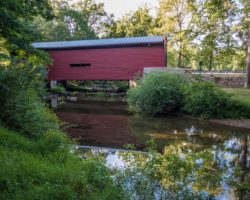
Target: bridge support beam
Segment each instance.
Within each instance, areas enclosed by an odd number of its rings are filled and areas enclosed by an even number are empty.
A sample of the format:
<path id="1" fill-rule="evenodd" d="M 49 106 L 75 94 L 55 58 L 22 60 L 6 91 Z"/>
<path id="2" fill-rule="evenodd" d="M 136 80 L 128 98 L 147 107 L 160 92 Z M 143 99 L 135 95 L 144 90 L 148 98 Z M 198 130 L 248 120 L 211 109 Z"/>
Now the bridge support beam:
<path id="1" fill-rule="evenodd" d="M 136 81 L 133 80 L 129 80 L 129 87 L 132 88 L 137 86 L 137 85 Z"/>
<path id="2" fill-rule="evenodd" d="M 57 86 L 57 81 L 53 80 L 51 80 L 50 83 L 50 87 L 51 89 Z"/>

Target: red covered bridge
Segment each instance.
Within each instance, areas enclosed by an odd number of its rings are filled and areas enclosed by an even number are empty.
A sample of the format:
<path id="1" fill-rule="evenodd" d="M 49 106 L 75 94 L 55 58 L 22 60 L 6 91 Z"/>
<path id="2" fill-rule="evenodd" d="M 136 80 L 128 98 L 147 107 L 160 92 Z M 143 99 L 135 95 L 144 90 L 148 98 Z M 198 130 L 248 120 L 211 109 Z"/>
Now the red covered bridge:
<path id="1" fill-rule="evenodd" d="M 54 42 L 49 42 L 33 43 L 34 48 L 42 49 L 48 52 L 52 59 L 53 63 L 48 72 L 48 79 L 51 80 L 65 81 L 70 80 L 132 80 L 135 75 L 143 72 L 144 67 L 162 67 L 166 65 L 165 54 L 166 42 L 163 36 L 152 36 L 148 37 L 121 38 L 111 39 L 106 39 L 88 40 L 76 41 Z"/>

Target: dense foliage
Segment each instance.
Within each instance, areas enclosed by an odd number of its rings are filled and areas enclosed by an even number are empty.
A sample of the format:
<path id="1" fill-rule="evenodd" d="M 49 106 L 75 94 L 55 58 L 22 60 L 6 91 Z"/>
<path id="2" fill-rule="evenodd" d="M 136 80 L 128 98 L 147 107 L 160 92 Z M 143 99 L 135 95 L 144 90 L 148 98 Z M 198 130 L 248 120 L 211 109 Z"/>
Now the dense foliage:
<path id="1" fill-rule="evenodd" d="M 40 139 L 30 139 L 19 134 L 0 127 L 0 158 L 1 162 L 0 175 L 0 199 L 4 200 L 11 199 L 17 200 L 22 199 L 42 199 L 46 200 L 57 199 L 91 199 L 95 200 L 104 199 L 119 199 L 120 194 L 116 187 L 113 186 L 109 171 L 100 162 L 92 160 L 85 160 L 85 161 L 70 153 L 70 141 L 66 136 L 59 132 L 52 131 L 45 134 Z"/>
<path id="2" fill-rule="evenodd" d="M 203 0 L 196 1 L 180 0 L 159 0 L 159 9 L 156 9 L 156 17 L 151 16 L 149 10 L 154 9 L 151 6 L 150 9 L 141 8 L 113 22 L 110 27 L 110 35 L 116 37 L 123 37 L 143 35 L 167 35 L 168 39 L 168 66 L 175 67 L 186 67 L 196 69 L 200 67 L 205 70 L 224 70 L 245 69 L 246 63 L 247 33 L 250 22 L 248 15 L 250 8 L 250 2 L 246 0 L 238 0 L 234 1 L 230 0 L 213 1 Z"/>
<path id="3" fill-rule="evenodd" d="M 153 33 L 153 29 L 155 28 L 156 24 L 155 20 L 154 19 L 150 14 L 150 8 L 146 6 L 139 8 L 134 12 L 129 13 L 123 16 L 121 19 L 112 21 L 112 23 L 106 25 L 109 31 L 108 33 L 108 37 L 117 37 L 115 38 L 124 37 L 138 37 L 152 35 Z"/>
<path id="4" fill-rule="evenodd" d="M 44 89 L 44 68 L 35 66 L 31 64 L 25 59 L 21 60 L 11 58 L 11 60 L 5 60 L 4 64 L 0 65 L 0 109 L 1 107 L 0 120 L 2 125 L 16 130 L 16 132 L 12 132 L 4 128 L 0 127 L 0 159 L 1 163 L 0 178 L 0 199 L 102 199 L 119 199 L 120 194 L 110 178 L 110 174 L 106 167 L 100 162 L 92 160 L 83 160 L 72 153 L 73 142 L 59 129 L 59 121 L 53 112 L 48 109 L 42 97 L 45 97 L 46 93 Z"/>
<path id="5" fill-rule="evenodd" d="M 40 16 L 50 20 L 53 16 L 53 12 L 50 4 L 48 0 L 28 0 L 30 1 L 22 0 L 0 0 L 0 40 L 4 39 L 7 43 L 9 50 L 16 50 L 23 49 L 27 50 L 30 49 L 30 43 L 37 39 L 41 36 L 37 30 L 36 26 L 33 26 L 31 22 L 32 22 L 35 16 Z"/>
<path id="6" fill-rule="evenodd" d="M 163 74 L 159 73 L 149 75 L 143 80 L 140 82 L 138 87 L 130 89 L 128 92 L 128 102 L 132 109 L 133 110 L 139 113 L 143 113 L 152 115 L 159 114 L 169 111 L 176 110 L 181 110 L 187 113 L 204 118 L 248 118 L 250 109 L 249 106 L 240 102 L 224 91 L 213 83 L 200 80 L 189 79 L 176 74 Z"/>
<path id="7" fill-rule="evenodd" d="M 163 113 L 170 110 L 177 109 L 182 105 L 183 94 L 181 86 L 186 83 L 185 77 L 180 75 L 164 74 L 158 73 L 149 75 L 146 79 L 142 80 L 138 87 L 133 88 L 129 90 L 128 95 L 128 102 L 133 110 L 141 113 L 152 114 Z"/>
<path id="8" fill-rule="evenodd" d="M 248 106 L 242 104 L 234 99 L 230 95 L 214 84 L 210 82 L 201 81 L 197 82 L 194 82 L 185 86 L 185 105 L 183 108 L 183 110 L 189 113 L 200 116 L 204 118 L 213 118 L 211 117 L 218 118 L 244 118 L 249 117 L 249 113 L 250 109 Z"/>
<path id="9" fill-rule="evenodd" d="M 59 127 L 57 118 L 45 105 L 45 104 L 42 100 L 42 95 L 45 95 L 43 87 L 43 81 L 44 73 L 41 73 L 46 69 L 40 68 L 36 68 L 22 60 L 23 61 L 13 61 L 9 64 L 5 66 L 0 66 L 0 107 L 1 111 L 0 116 L 0 120 L 6 125 L 20 131 L 25 133 L 31 136 L 40 136 L 44 133 L 50 130 L 58 130 Z"/>
<path id="10" fill-rule="evenodd" d="M 0 65 L 0 125 L 0 160 L 1 164 L 0 175 L 0 199 L 86 199 L 120 199 L 120 193 L 114 185 L 109 172 L 105 166 L 100 162 L 92 160 L 83 160 L 72 153 L 73 143 L 59 128 L 59 121 L 56 116 L 47 106 L 43 98 L 47 96 L 44 85 L 45 69 L 34 64 L 34 59 L 28 58 L 19 59 L 12 57 L 4 56 Z M 16 131 L 12 132 L 2 127 L 3 126 Z"/>
<path id="11" fill-rule="evenodd" d="M 43 18 L 39 17 L 36 17 L 33 23 L 43 35 L 42 41 L 56 41 L 75 40 L 92 39 L 97 37 L 106 33 L 106 26 L 111 22 L 112 16 L 108 15 L 104 9 L 104 3 L 98 3 L 94 0 L 70 1 L 55 0 L 51 2 L 51 3 L 55 16 L 53 20 L 47 21 Z"/>

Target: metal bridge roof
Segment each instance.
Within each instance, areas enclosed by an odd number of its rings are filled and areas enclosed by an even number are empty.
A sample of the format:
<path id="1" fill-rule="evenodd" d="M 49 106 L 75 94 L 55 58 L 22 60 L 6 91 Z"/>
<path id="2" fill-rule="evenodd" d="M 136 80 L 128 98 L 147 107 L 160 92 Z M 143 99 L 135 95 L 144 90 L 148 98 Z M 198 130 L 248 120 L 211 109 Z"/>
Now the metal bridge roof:
<path id="1" fill-rule="evenodd" d="M 140 37 L 122 38 L 104 39 L 86 40 L 70 41 L 50 42 L 43 42 L 35 43 L 31 44 L 36 48 L 41 49 L 51 50 L 54 49 L 64 49 L 85 48 L 110 47 L 131 46 L 141 45 L 154 44 L 161 44 L 165 41 L 163 36 L 147 36 L 145 37 Z"/>

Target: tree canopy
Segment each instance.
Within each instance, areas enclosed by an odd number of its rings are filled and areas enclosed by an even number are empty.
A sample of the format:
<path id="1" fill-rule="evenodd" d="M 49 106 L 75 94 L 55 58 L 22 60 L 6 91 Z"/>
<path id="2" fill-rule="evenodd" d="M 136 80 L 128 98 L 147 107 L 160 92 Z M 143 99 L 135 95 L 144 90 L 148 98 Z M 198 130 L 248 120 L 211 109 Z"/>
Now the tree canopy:
<path id="1" fill-rule="evenodd" d="M 46 19 L 39 17 L 35 18 L 34 24 L 38 24 L 38 29 L 42 32 L 44 41 L 55 41 L 72 40 L 89 39 L 96 38 L 101 35 L 105 34 L 105 25 L 108 24 L 112 17 L 111 15 L 108 15 L 104 9 L 104 3 L 97 3 L 93 0 L 67 1 L 54 0 L 52 3 L 52 6 L 54 10 L 55 18 L 50 21 L 46 21 Z"/>
<path id="2" fill-rule="evenodd" d="M 30 48 L 30 43 L 39 37 L 36 27 L 33 26 L 31 22 L 33 21 L 35 16 L 41 16 L 47 20 L 52 19 L 53 15 L 53 11 L 51 6 L 48 0 L 1 0 L 0 3 L 0 38 L 5 40 L 9 48 L 13 50 L 20 49 L 26 49 L 26 50 Z"/>
<path id="3" fill-rule="evenodd" d="M 109 37 L 128 37 L 143 36 L 147 36 L 152 34 L 154 29 L 156 26 L 156 22 L 153 17 L 149 14 L 150 10 L 146 5 L 143 7 L 138 8 L 135 12 L 128 13 L 120 19 L 112 22 L 108 28 L 109 28 Z"/>

